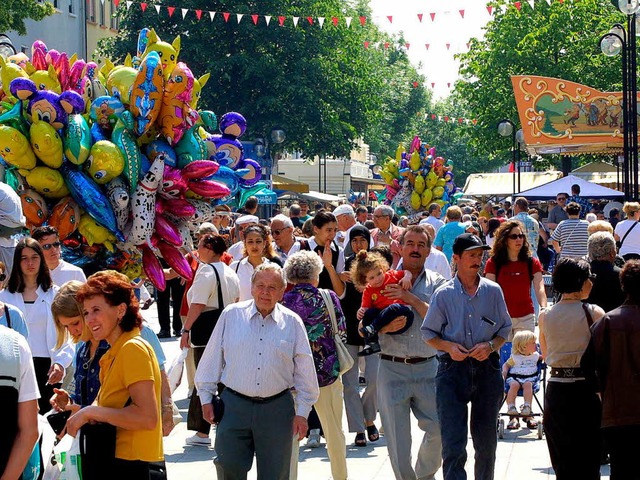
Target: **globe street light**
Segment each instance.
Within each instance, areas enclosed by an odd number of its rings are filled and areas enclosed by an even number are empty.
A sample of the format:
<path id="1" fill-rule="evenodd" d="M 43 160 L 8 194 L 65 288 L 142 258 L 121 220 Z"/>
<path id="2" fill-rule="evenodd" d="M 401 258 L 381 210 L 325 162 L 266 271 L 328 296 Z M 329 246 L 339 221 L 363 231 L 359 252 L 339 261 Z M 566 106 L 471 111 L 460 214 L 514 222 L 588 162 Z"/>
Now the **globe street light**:
<path id="1" fill-rule="evenodd" d="M 5 59 L 17 53 L 17 51 L 9 37 L 3 34 L 0 34 L 0 56 L 4 57 Z"/>
<path id="2" fill-rule="evenodd" d="M 508 119 L 504 119 L 498 124 L 497 129 L 500 136 L 505 137 L 511 136 L 512 140 L 512 146 L 511 150 L 512 156 L 512 163 L 514 167 L 513 174 L 513 192 L 512 201 L 515 201 L 516 187 L 516 132 L 514 123 Z"/>

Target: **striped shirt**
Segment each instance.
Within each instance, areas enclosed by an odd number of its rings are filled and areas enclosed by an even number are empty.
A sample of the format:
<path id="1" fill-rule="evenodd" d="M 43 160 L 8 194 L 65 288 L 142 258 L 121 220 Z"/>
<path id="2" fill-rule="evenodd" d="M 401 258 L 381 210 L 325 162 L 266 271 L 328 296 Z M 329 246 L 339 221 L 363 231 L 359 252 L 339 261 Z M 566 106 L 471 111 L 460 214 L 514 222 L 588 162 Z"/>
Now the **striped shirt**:
<path id="1" fill-rule="evenodd" d="M 557 241 L 561 247 L 560 257 L 581 257 L 588 255 L 588 231 L 587 231 L 589 223 L 585 220 L 573 219 L 569 219 L 561 221 L 552 234 L 551 239 Z"/>
<path id="2" fill-rule="evenodd" d="M 315 367 L 305 326 L 298 315 L 279 304 L 265 318 L 258 312 L 254 300 L 230 304 L 222 313 L 207 345 L 195 376 L 195 384 L 202 404 L 210 403 L 218 382 L 244 395 L 252 397 L 270 397 L 293 387 L 296 391 L 296 414 L 306 418 L 319 395 L 319 390 Z"/>

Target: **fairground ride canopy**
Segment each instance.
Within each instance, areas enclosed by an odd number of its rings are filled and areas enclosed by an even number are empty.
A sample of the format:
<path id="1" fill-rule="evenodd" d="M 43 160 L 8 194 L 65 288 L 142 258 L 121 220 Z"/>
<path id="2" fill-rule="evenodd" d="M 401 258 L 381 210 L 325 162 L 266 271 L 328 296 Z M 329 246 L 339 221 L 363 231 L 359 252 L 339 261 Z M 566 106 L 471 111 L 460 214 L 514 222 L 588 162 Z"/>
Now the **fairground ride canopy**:
<path id="1" fill-rule="evenodd" d="M 537 76 L 511 76 L 520 120 L 524 135 L 525 147 L 530 155 L 558 154 L 569 155 L 589 153 L 614 155 L 623 153 L 623 127 L 622 92 L 602 92 L 593 88 L 569 81 L 554 78 Z"/>

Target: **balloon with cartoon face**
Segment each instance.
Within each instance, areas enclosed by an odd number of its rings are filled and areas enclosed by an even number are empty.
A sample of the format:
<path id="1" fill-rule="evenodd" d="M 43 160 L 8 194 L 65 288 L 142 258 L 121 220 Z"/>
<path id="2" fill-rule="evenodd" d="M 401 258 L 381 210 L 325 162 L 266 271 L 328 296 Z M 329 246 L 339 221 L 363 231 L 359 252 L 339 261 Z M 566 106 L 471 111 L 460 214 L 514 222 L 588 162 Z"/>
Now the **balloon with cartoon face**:
<path id="1" fill-rule="evenodd" d="M 63 177 L 59 171 L 45 166 L 36 166 L 35 168 L 29 171 L 25 170 L 20 170 L 19 173 L 24 175 L 29 185 L 40 194 L 48 198 L 62 198 L 69 195 L 69 191 L 66 186 Z"/>
<path id="2" fill-rule="evenodd" d="M 36 165 L 36 158 L 31 148 L 29 141 L 21 132 L 16 129 L 9 126 L 0 125 L 0 157 L 7 163 L 12 166 L 28 170 L 33 169 Z"/>
<path id="3" fill-rule="evenodd" d="M 35 121 L 30 128 L 30 142 L 35 155 L 47 166 L 57 169 L 62 165 L 63 157 L 63 145 L 61 137 L 55 129 L 48 123 L 41 121 Z"/>
<path id="4" fill-rule="evenodd" d="M 229 167 L 227 168 L 235 169 L 238 164 L 244 157 L 244 149 L 241 142 L 234 138 L 216 135 L 213 135 L 205 140 L 208 150 L 210 160 L 216 161 L 219 165 Z"/>
<path id="5" fill-rule="evenodd" d="M 99 184 L 105 184 L 112 180 L 123 172 L 125 165 L 125 161 L 121 151 L 114 143 L 103 140 L 95 143 L 91 149 L 90 154 L 85 165 L 86 170 L 94 181 Z"/>
<path id="6" fill-rule="evenodd" d="M 48 224 L 57 228 L 59 234 L 60 240 L 65 240 L 77 229 L 80 218 L 80 210 L 76 202 L 70 197 L 65 197 L 58 202 L 54 207 L 48 220 Z"/>
<path id="7" fill-rule="evenodd" d="M 130 101 L 130 97 L 132 88 L 138 74 L 137 70 L 131 67 L 120 66 L 113 69 L 109 74 L 107 78 L 107 90 L 109 94 L 121 100 L 123 104 L 129 105 Z"/>
<path id="8" fill-rule="evenodd" d="M 151 51 L 156 51 L 162 62 L 162 68 L 165 80 L 168 80 L 177 63 L 180 50 L 180 36 L 177 36 L 171 44 L 161 41 L 158 37 L 155 31 L 151 29 L 146 37 L 146 47 L 142 56 L 143 60 Z"/>
<path id="9" fill-rule="evenodd" d="M 33 189 L 26 189 L 19 192 L 19 195 L 22 207 L 23 213 L 27 221 L 27 226 L 30 228 L 34 228 L 42 225 L 48 217 L 48 208 L 42 196 Z"/>
<path id="10" fill-rule="evenodd" d="M 120 100 L 111 96 L 100 96 L 93 101 L 90 110 L 90 118 L 94 121 L 93 128 L 97 125 L 99 129 L 106 133 L 105 135 L 110 136 L 118 120 L 118 116 L 122 114 L 125 110 L 124 106 Z"/>

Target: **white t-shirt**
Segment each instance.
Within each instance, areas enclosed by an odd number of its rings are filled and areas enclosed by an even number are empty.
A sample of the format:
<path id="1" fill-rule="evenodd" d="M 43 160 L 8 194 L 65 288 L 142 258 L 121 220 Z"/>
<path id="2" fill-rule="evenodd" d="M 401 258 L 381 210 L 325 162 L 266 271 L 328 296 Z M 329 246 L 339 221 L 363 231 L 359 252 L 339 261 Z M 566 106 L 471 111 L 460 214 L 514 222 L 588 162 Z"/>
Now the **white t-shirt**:
<path id="1" fill-rule="evenodd" d="M 630 253 L 640 254 L 640 225 L 636 225 L 626 237 L 619 252 L 620 257 Z M 630 229 L 637 222 L 634 220 L 628 220 L 628 219 L 618 223 L 615 228 L 615 234 L 619 237 L 621 241 Z"/>
<path id="2" fill-rule="evenodd" d="M 437 233 L 440 228 L 444 225 L 443 221 L 435 217 L 435 216 L 430 215 L 426 218 L 422 219 L 419 223 L 420 224 L 429 224 L 433 226 L 436 232 Z"/>
<path id="3" fill-rule="evenodd" d="M 86 277 L 83 270 L 63 260 L 61 260 L 57 267 L 50 272 L 53 283 L 59 287 L 72 280 L 76 280 L 85 283 L 86 281 Z"/>
<path id="4" fill-rule="evenodd" d="M 425 262 L 425 269 L 433 271 L 440 274 L 447 280 L 451 280 L 451 268 L 447 258 L 445 254 L 437 249 L 432 247 L 430 253 Z"/>
<path id="5" fill-rule="evenodd" d="M 204 304 L 208 310 L 214 309 L 218 308 L 218 293 L 216 276 L 213 270 L 214 265 L 221 280 L 222 294 L 224 306 L 234 303 L 240 294 L 239 282 L 238 277 L 232 269 L 222 262 L 215 262 L 211 264 L 204 263 L 198 266 L 191 288 L 187 291 L 187 299 L 188 305 L 195 304 Z"/>

